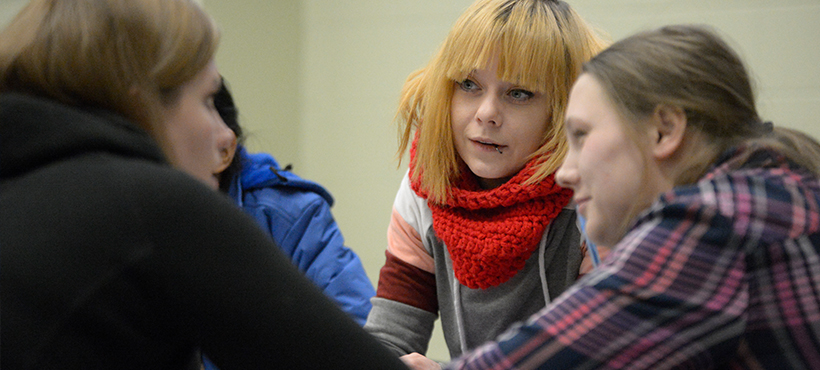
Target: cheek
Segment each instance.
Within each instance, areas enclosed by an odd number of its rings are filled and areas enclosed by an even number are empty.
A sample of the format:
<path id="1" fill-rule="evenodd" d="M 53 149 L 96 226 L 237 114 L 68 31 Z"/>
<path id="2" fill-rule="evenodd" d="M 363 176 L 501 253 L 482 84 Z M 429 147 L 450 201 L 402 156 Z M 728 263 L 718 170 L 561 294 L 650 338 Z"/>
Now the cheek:
<path id="1" fill-rule="evenodd" d="M 174 160 L 178 161 L 181 160 L 180 155 L 186 152 L 186 147 L 190 142 L 190 136 L 186 127 L 186 121 L 176 114 L 172 119 L 166 121 L 166 126 L 165 135 L 166 145 L 168 146 L 167 151 L 174 153 Z"/>
<path id="2" fill-rule="evenodd" d="M 544 143 L 544 140 L 547 130 L 548 123 L 542 119 L 542 123 L 537 125 L 533 125 L 531 129 L 525 134 L 530 146 L 534 152 L 536 150 Z"/>
<path id="3" fill-rule="evenodd" d="M 466 145 L 465 138 L 467 127 L 471 119 L 466 117 L 463 107 L 453 105 L 451 109 L 450 120 L 450 125 L 452 132 L 455 148 L 461 157 L 463 154 L 464 146 Z"/>
<path id="4" fill-rule="evenodd" d="M 640 188 L 643 175 L 640 164 L 635 162 L 636 159 L 614 153 L 604 152 L 599 162 L 591 164 L 592 168 L 587 171 L 590 172 L 597 170 L 602 172 L 597 187 L 598 196 L 603 199 L 607 199 L 609 204 L 613 207 L 618 208 L 623 208 L 641 196 Z M 615 209 L 616 213 L 622 211 L 622 209 Z"/>
<path id="5" fill-rule="evenodd" d="M 599 243 L 616 243 L 631 220 L 647 201 L 648 195 L 643 186 L 644 177 L 643 164 L 638 157 L 610 152 L 602 152 L 598 161 L 591 163 L 587 162 L 585 173 L 589 181 L 592 199 L 589 218 L 591 233 L 596 234 L 594 238 L 599 239 Z"/>
<path id="6" fill-rule="evenodd" d="M 520 123 L 517 135 L 527 140 L 530 146 L 540 147 L 544 140 L 547 131 L 551 124 L 547 110 L 546 104 L 539 104 L 531 107 L 528 107 L 526 111 L 521 112 L 515 120 Z"/>
<path id="7" fill-rule="evenodd" d="M 513 134 L 519 139 L 519 143 L 521 147 L 520 153 L 526 156 L 528 156 L 536 151 L 544 144 L 545 140 L 544 141 L 547 129 L 547 123 L 542 120 L 540 121 L 529 121 L 532 122 L 540 122 L 537 124 L 533 124 L 525 125 L 519 129 L 517 133 Z"/>
<path id="8" fill-rule="evenodd" d="M 197 110 L 189 111 L 186 114 L 178 118 L 169 129 L 171 138 L 171 145 L 179 160 L 186 163 L 189 166 L 204 167 L 209 165 L 216 160 L 218 156 L 217 145 L 217 137 L 213 118 L 208 115 L 203 114 Z"/>
<path id="9" fill-rule="evenodd" d="M 196 137 L 200 140 L 198 144 L 202 157 L 212 161 L 214 160 L 219 161 L 219 143 L 222 136 L 220 135 L 221 131 L 219 125 L 222 121 L 217 121 L 204 115 L 202 123 L 209 122 L 209 124 L 200 126 L 200 134 Z"/>
<path id="10" fill-rule="evenodd" d="M 462 102 L 458 99 L 454 98 L 451 105 L 450 112 L 450 116 L 451 126 L 455 134 L 459 134 L 463 132 L 463 131 L 471 120 L 473 116 L 469 112 L 469 108 Z"/>

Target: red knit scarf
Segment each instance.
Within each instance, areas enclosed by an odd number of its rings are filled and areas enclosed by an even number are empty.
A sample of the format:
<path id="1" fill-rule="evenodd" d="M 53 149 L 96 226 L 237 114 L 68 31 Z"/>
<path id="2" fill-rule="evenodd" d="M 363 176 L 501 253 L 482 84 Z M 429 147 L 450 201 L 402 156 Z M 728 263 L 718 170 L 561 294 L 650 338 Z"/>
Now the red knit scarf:
<path id="1" fill-rule="evenodd" d="M 570 201 L 573 191 L 560 187 L 554 182 L 554 173 L 534 185 L 525 185 L 524 181 L 531 177 L 541 160 L 537 158 L 527 163 L 524 168 L 503 185 L 493 189 L 481 189 L 475 176 L 465 167 L 450 189 L 450 196 L 445 205 L 438 205 L 428 201 L 428 205 L 432 211 L 433 227 L 437 235 L 445 244 L 452 260 L 455 277 L 464 285 L 473 289 L 484 289 L 504 283 L 524 267 L 526 262 L 537 247 L 547 226 Z M 410 185 L 420 197 L 428 199 L 426 191 L 420 187 L 420 177 Z M 415 140 L 411 148 L 410 174 L 415 169 Z"/>

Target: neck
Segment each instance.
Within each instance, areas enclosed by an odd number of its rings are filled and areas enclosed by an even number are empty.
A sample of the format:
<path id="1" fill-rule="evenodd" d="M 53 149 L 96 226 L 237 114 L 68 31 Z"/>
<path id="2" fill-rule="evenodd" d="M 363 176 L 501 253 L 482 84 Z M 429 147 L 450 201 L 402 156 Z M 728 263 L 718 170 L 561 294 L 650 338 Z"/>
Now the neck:
<path id="1" fill-rule="evenodd" d="M 482 189 L 487 190 L 496 188 L 502 185 L 511 179 L 511 177 L 508 177 L 492 179 L 483 178 L 476 176 L 478 184 Z"/>

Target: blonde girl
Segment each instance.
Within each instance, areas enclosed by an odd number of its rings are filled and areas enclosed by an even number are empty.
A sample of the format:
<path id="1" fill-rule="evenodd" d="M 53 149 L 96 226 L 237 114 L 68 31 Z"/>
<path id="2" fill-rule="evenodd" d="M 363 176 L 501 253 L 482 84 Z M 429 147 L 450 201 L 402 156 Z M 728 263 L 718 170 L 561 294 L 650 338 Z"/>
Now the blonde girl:
<path id="1" fill-rule="evenodd" d="M 376 296 L 365 328 L 399 355 L 426 352 L 435 319 L 440 315 L 450 355 L 454 357 L 501 333 L 507 326 L 541 309 L 577 279 L 584 254 L 573 210 L 569 206 L 572 192 L 557 185 L 552 177 L 566 150 L 562 121 L 568 92 L 583 63 L 602 48 L 602 41 L 568 4 L 562 1 L 528 0 L 478 0 L 461 15 L 434 58 L 424 68 L 408 76 L 397 113 L 400 124 L 400 154 L 410 150 L 410 168 L 397 193 L 388 234 L 386 262 L 380 274 Z"/>

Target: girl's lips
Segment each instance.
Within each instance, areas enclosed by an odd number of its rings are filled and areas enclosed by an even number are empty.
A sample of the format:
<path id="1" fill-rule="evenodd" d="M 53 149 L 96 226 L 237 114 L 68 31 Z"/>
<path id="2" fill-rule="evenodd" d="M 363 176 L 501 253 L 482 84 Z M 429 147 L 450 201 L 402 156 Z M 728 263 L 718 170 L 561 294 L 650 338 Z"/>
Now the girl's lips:
<path id="1" fill-rule="evenodd" d="M 584 210 L 585 212 L 586 204 L 590 198 L 586 197 L 587 198 L 575 199 L 574 201 L 576 208 L 577 212 L 581 214 L 582 216 L 586 216 Z"/>
<path id="2" fill-rule="evenodd" d="M 504 149 L 508 146 L 494 143 L 495 142 L 476 139 L 473 139 L 472 142 L 478 146 L 486 150 L 493 151 L 495 151 L 499 149 Z"/>

